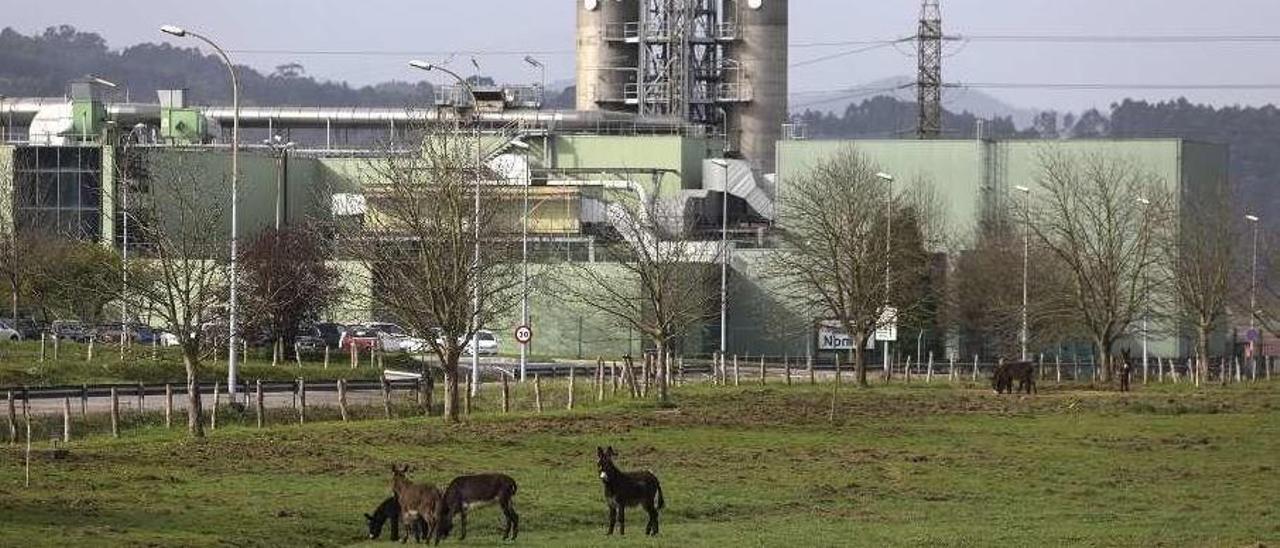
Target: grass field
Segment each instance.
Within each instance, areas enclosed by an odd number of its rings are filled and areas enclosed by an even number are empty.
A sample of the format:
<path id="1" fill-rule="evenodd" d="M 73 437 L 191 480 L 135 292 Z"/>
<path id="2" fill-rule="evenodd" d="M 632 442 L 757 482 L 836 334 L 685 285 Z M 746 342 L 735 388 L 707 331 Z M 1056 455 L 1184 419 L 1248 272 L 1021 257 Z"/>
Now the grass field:
<path id="1" fill-rule="evenodd" d="M 477 471 L 507 471 L 521 483 L 516 504 L 523 517 L 519 546 L 719 546 L 948 545 L 1239 546 L 1280 542 L 1280 384 L 1192 389 L 1185 386 L 1146 387 L 1133 395 L 1048 388 L 1037 398 L 996 397 L 987 390 L 917 385 L 842 390 L 831 420 L 831 386 L 684 387 L 671 408 L 624 400 L 582 411 L 516 415 L 478 414 L 462 425 L 444 426 L 437 418 L 282 426 L 261 431 L 233 425 L 194 442 L 162 429 L 133 430 L 120 440 L 98 437 L 73 444 L 69 459 L 33 463 L 31 488 L 23 488 L 22 452 L 17 447 L 0 447 L 0 546 L 89 545 L 215 545 L 330 546 L 362 543 L 364 513 L 389 493 L 390 463 L 411 463 L 416 479 L 444 483 L 455 474 Z M 659 539 L 643 538 L 643 512 L 632 511 L 626 539 L 604 537 L 606 513 L 594 464 L 597 445 L 614 445 L 623 469 L 651 468 L 662 480 L 668 506 Z M 474 512 L 468 546 L 500 545 L 499 512 L 491 508 Z"/>

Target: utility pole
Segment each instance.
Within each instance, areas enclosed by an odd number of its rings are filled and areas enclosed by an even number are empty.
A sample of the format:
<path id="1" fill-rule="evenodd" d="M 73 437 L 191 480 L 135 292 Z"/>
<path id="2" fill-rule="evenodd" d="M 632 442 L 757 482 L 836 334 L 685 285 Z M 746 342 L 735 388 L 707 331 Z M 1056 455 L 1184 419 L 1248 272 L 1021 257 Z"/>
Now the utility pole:
<path id="1" fill-rule="evenodd" d="M 943 31 L 939 0 L 923 0 L 917 37 L 918 55 L 918 79 L 917 83 L 919 115 L 918 120 L 918 135 L 920 139 L 936 139 L 942 135 L 942 51 Z"/>

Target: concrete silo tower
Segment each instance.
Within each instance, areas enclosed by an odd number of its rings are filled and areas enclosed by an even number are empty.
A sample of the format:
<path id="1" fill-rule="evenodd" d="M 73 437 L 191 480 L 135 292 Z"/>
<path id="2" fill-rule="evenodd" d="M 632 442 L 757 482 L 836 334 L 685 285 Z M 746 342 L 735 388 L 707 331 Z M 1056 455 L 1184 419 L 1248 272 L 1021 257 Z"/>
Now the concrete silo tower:
<path id="1" fill-rule="evenodd" d="M 731 83 L 735 82 L 740 86 L 739 99 L 728 107 L 727 136 L 731 145 L 736 143 L 738 152 L 765 173 L 774 172 L 776 144 L 782 137 L 782 126 L 786 122 L 788 110 L 788 0 L 725 0 L 722 18 L 732 28 L 736 29 L 736 38 L 726 44 L 724 81 Z"/>
<path id="2" fill-rule="evenodd" d="M 637 45 L 625 39 L 629 26 L 633 27 L 639 19 L 639 0 L 576 0 L 577 22 L 576 108 L 581 111 L 608 110 L 618 110 L 617 105 L 625 104 L 624 91 L 628 84 L 634 84 L 639 63 Z"/>

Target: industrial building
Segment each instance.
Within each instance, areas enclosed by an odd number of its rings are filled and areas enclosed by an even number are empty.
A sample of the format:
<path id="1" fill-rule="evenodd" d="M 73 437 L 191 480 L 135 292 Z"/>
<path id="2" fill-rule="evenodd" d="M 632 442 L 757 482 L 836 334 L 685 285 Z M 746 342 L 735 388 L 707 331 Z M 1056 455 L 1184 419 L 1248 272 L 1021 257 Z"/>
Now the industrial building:
<path id="1" fill-rule="evenodd" d="M 808 141 L 787 130 L 787 0 L 574 0 L 577 5 L 577 102 L 575 111 L 545 111 L 530 86 L 480 86 L 473 97 L 459 86 L 440 86 L 421 108 L 244 107 L 239 114 L 242 137 L 239 223 L 242 239 L 272 225 L 351 214 L 366 179 L 370 158 L 399 152 L 414 124 L 435 120 L 468 120 L 483 131 L 484 158 L 495 171 L 513 174 L 492 184 L 528 185 L 533 198 L 530 227 L 537 270 L 553 271 L 561 261 L 599 262 L 590 225 L 609 222 L 599 207 L 618 184 L 674 204 L 688 239 L 718 240 L 723 221 L 736 244 L 731 261 L 728 350 L 735 353 L 802 354 L 812 350 L 812 318 L 802 318 L 772 295 L 756 267 L 769 254 L 770 234 L 779 224 L 776 204 L 788 181 L 825 156 L 851 145 L 903 180 L 929 179 L 946 198 L 948 221 L 958 232 L 971 228 L 986 210 L 1007 199 L 1013 185 L 1035 183 L 1041 149 L 1093 150 L 1130 157 L 1180 189 L 1196 181 L 1226 184 L 1226 148 L 1177 140 L 1087 141 L 899 140 L 887 141 Z M 183 158 L 211 186 L 229 178 L 231 107 L 199 105 L 180 90 L 161 91 L 155 103 L 103 102 L 91 81 L 72 83 L 67 98 L 0 98 L 0 185 L 9 184 L 0 197 L 10 231 L 27 224 L 111 246 L 123 246 L 124 193 L 145 191 L 146 166 L 129 161 L 140 150 L 152 158 Z M 531 322 L 538 334 L 532 351 L 545 355 L 589 355 L 635 352 L 640 338 L 618 330 L 586 312 L 565 307 L 552 294 L 531 296 Z M 684 353 L 707 354 L 716 348 L 714 318 L 683 340 Z M 376 320 L 374 309 L 335 310 L 337 322 Z M 1159 355 L 1186 355 L 1185 342 L 1173 336 L 1162 342 Z M 298 144 L 290 149 L 265 140 L 277 135 Z M 517 311 L 508 325 L 486 326 L 503 334 L 516 327 Z M 514 342 L 505 336 L 503 352 L 515 352 Z M 525 151 L 509 145 L 517 139 L 530 146 Z M 728 218 L 721 219 L 722 200 L 728 200 Z M 727 168 L 711 162 L 727 158 Z"/>

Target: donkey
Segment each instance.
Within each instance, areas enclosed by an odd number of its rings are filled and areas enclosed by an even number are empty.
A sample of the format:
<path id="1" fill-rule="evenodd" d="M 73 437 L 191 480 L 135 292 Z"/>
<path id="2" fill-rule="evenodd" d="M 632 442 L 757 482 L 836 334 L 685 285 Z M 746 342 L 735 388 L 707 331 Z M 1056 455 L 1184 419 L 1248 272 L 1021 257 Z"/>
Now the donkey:
<path id="1" fill-rule="evenodd" d="M 390 523 L 390 540 L 399 541 L 399 529 L 401 509 L 395 495 L 386 499 L 375 509 L 373 514 L 364 514 L 368 527 L 369 539 L 373 540 L 379 538 L 385 524 Z"/>
<path id="2" fill-rule="evenodd" d="M 648 515 L 648 522 L 646 526 L 646 535 L 657 535 L 659 531 L 659 510 L 664 508 L 665 504 L 662 489 L 658 479 L 651 471 L 623 472 L 614 464 L 613 459 L 617 454 L 611 446 L 606 449 L 597 447 L 599 476 L 603 483 L 605 496 L 609 509 L 609 526 L 607 534 L 612 536 L 616 523 L 620 535 L 625 535 L 625 508 L 642 505 Z"/>
<path id="3" fill-rule="evenodd" d="M 1121 392 L 1127 392 L 1131 391 L 1132 363 L 1131 350 L 1127 348 L 1122 351 L 1122 355 L 1117 366 L 1117 374 L 1119 378 Z"/>
<path id="4" fill-rule="evenodd" d="M 1018 380 L 1017 391 L 1029 394 L 1036 393 L 1035 378 L 1035 367 L 1033 362 L 1024 361 L 1001 364 L 993 373 L 992 382 L 993 388 L 997 394 L 1007 393 L 1014 394 L 1013 381 Z"/>
<path id="5" fill-rule="evenodd" d="M 395 541 L 400 540 L 399 533 L 401 508 L 394 495 L 384 500 L 375 510 L 373 514 L 364 514 L 367 523 L 369 534 L 369 539 L 374 540 L 380 538 L 384 525 L 389 525 L 390 540 Z M 425 525 L 419 517 L 419 525 Z"/>
<path id="6" fill-rule="evenodd" d="M 406 475 L 409 470 L 409 466 L 398 467 L 392 464 L 392 489 L 401 508 L 400 523 L 407 531 L 412 531 L 416 542 L 421 542 L 424 537 L 438 546 L 441 535 L 439 524 L 443 509 L 443 498 L 439 490 L 432 484 L 416 484 L 409 481 Z M 408 540 L 408 532 L 399 541 L 403 543 Z"/>
<path id="7" fill-rule="evenodd" d="M 518 533 L 519 517 L 513 508 L 512 498 L 517 490 L 517 483 L 510 477 L 503 474 L 481 474 L 457 477 L 449 484 L 445 492 L 443 517 L 440 523 L 441 536 L 447 536 L 452 528 L 452 516 L 459 515 L 461 528 L 458 540 L 465 540 L 467 533 L 467 513 L 469 509 L 495 503 L 499 504 L 505 519 L 503 540 L 515 540 Z"/>

